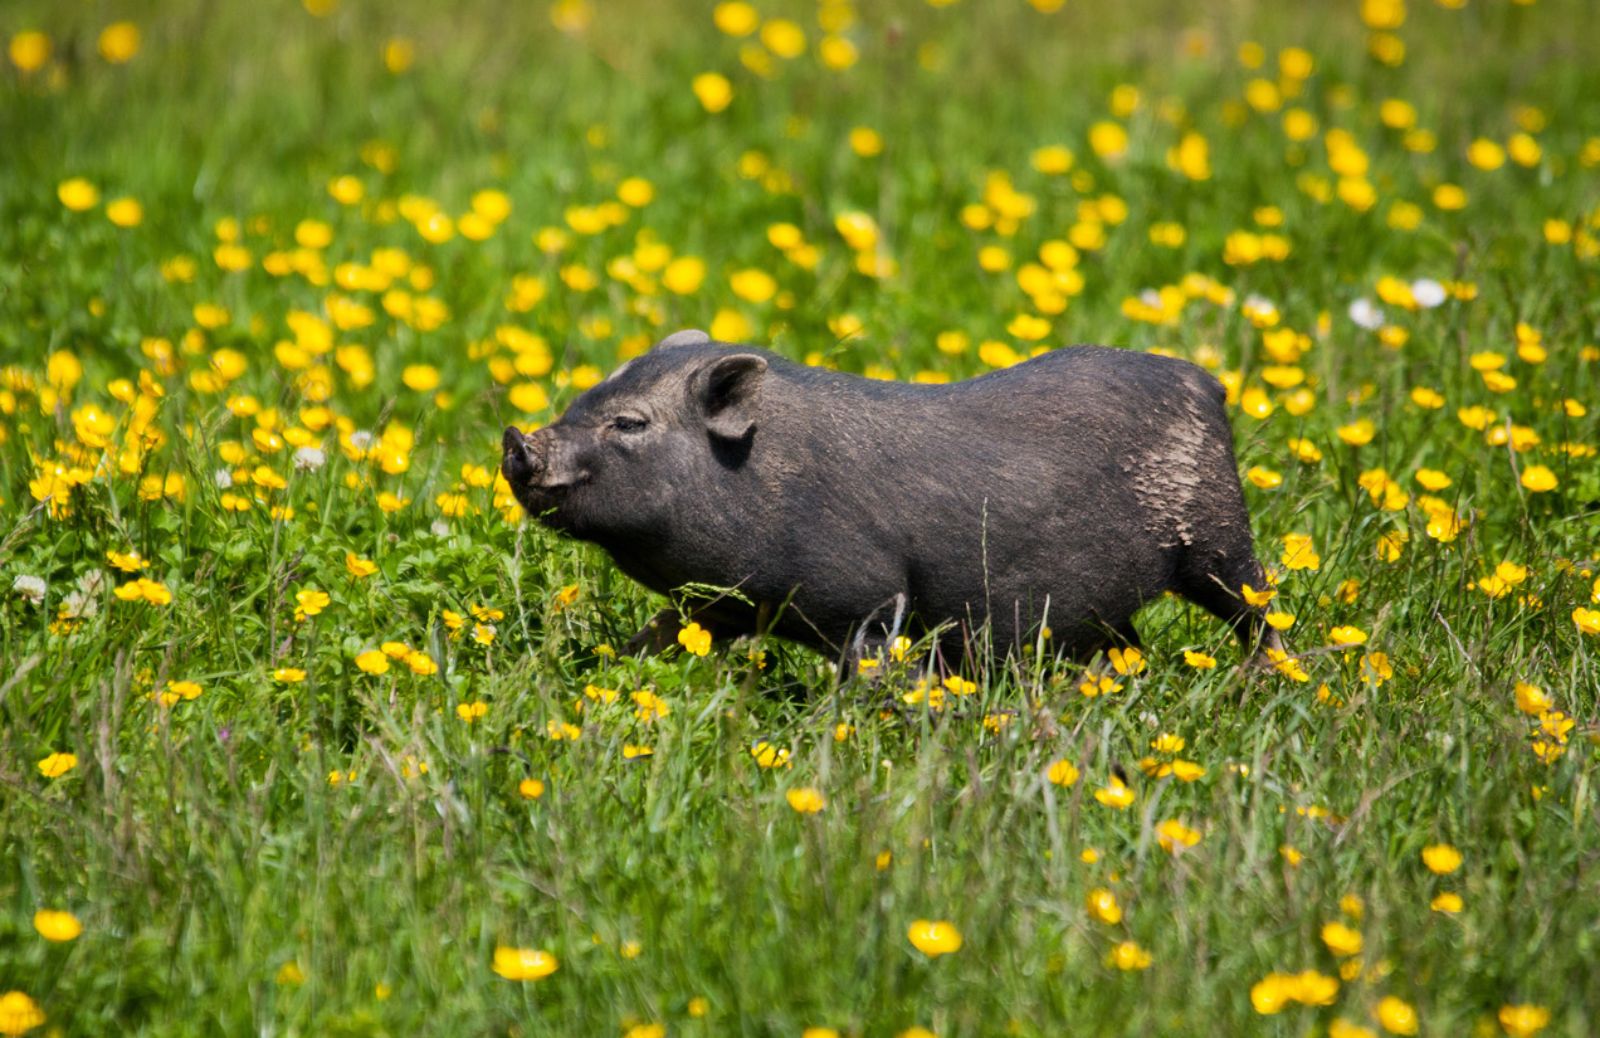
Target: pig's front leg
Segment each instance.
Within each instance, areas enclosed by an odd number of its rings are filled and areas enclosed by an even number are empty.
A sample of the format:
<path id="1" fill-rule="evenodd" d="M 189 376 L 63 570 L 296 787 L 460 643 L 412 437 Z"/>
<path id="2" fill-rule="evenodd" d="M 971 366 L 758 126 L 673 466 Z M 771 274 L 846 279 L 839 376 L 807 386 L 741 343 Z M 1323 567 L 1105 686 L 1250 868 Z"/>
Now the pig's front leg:
<path id="1" fill-rule="evenodd" d="M 625 655 L 644 656 L 657 655 L 676 645 L 679 632 L 690 623 L 697 623 L 711 634 L 714 641 L 729 639 L 741 633 L 710 617 L 703 611 L 692 611 L 687 618 L 676 608 L 668 607 L 655 614 L 624 646 Z"/>
<path id="2" fill-rule="evenodd" d="M 681 615 L 676 609 L 668 607 L 659 611 L 625 644 L 624 650 L 627 655 L 638 656 L 657 655 L 676 643 L 677 634 L 683 625 Z"/>

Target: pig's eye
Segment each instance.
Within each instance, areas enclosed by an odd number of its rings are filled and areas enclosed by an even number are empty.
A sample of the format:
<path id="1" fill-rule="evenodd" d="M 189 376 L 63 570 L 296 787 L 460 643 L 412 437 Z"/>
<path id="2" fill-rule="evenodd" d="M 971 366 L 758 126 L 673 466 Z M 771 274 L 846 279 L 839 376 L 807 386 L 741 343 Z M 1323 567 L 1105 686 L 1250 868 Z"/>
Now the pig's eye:
<path id="1" fill-rule="evenodd" d="M 643 431 L 648 426 L 648 420 L 642 417 L 630 415 L 619 415 L 611 419 L 609 424 L 612 429 L 624 433 L 635 433 Z"/>

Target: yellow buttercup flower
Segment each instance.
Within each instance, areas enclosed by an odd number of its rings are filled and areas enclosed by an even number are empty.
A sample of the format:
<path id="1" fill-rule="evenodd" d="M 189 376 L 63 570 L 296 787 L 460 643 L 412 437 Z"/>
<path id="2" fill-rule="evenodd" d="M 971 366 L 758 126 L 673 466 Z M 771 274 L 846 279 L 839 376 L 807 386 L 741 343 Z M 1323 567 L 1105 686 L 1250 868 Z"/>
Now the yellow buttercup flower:
<path id="1" fill-rule="evenodd" d="M 1051 763 L 1046 770 L 1046 777 L 1049 782 L 1057 786 L 1068 787 L 1076 783 L 1079 777 L 1079 770 L 1069 761 L 1062 758 Z"/>
<path id="2" fill-rule="evenodd" d="M 112 593 L 120 600 L 132 602 L 141 601 L 157 606 L 168 605 L 172 600 L 172 593 L 163 583 L 146 578 L 138 578 L 115 588 Z"/>
<path id="3" fill-rule="evenodd" d="M 1157 825 L 1158 844 L 1170 853 L 1176 853 L 1182 849 L 1192 847 L 1198 844 L 1202 838 L 1201 832 L 1185 825 L 1176 819 L 1168 819 Z"/>
<path id="4" fill-rule="evenodd" d="M 1136 675 L 1146 670 L 1147 665 L 1142 652 L 1138 648 L 1128 647 L 1124 648 L 1114 647 L 1107 652 L 1108 658 L 1116 672 L 1121 675 Z"/>
<path id="5" fill-rule="evenodd" d="M 327 190 L 330 196 L 342 205 L 351 206 L 360 203 L 365 196 L 365 187 L 361 180 L 349 174 L 336 177 L 329 181 Z"/>
<path id="6" fill-rule="evenodd" d="M 1353 446 L 1361 446 L 1370 443 L 1375 436 L 1376 428 L 1372 420 L 1362 419 L 1353 423 L 1339 427 L 1338 434 L 1341 440 Z"/>
<path id="7" fill-rule="evenodd" d="M 1271 973 L 1251 987 L 1250 996 L 1253 1007 L 1258 1014 L 1269 1015 L 1278 1013 L 1291 1002 L 1314 1006 L 1331 1004 L 1338 993 L 1339 981 L 1312 969 L 1296 974 Z"/>
<path id="8" fill-rule="evenodd" d="M 1532 465 L 1523 470 L 1520 481 L 1522 486 L 1532 492 L 1537 493 L 1547 492 L 1558 487 L 1559 481 L 1555 474 L 1547 467 L 1543 465 Z"/>
<path id="9" fill-rule="evenodd" d="M 842 212 L 834 219 L 835 227 L 839 234 L 852 249 L 864 252 L 876 247 L 880 232 L 876 221 L 870 214 L 857 210 Z"/>
<path id="10" fill-rule="evenodd" d="M 678 632 L 677 641 L 687 652 L 697 656 L 705 656 L 709 653 L 712 639 L 710 632 L 697 623 L 691 622 Z"/>
<path id="11" fill-rule="evenodd" d="M 155 693 L 154 698 L 164 707 L 169 707 L 181 701 L 190 701 L 198 698 L 203 692 L 203 687 L 197 682 L 186 680 L 168 681 L 159 692 Z"/>
<path id="12" fill-rule="evenodd" d="M 884 146 L 881 134 L 873 128 L 864 126 L 858 126 L 851 129 L 847 138 L 851 150 L 857 155 L 864 158 L 876 157 L 882 153 Z"/>
<path id="13" fill-rule="evenodd" d="M 1529 1004 L 1503 1005 L 1498 1012 L 1497 1019 L 1508 1038 L 1531 1038 L 1548 1026 L 1551 1016 L 1549 1010 L 1541 1006 Z"/>
<path id="14" fill-rule="evenodd" d="M 57 943 L 71 942 L 82 933 L 82 926 L 79 920 L 69 911 L 41 909 L 34 914 L 33 921 L 36 931 L 46 940 Z"/>
<path id="15" fill-rule="evenodd" d="M 1115 925 L 1123 919 L 1123 912 L 1113 892 L 1104 888 L 1096 888 L 1090 890 L 1085 899 L 1086 907 L 1092 917 L 1106 925 Z"/>
<path id="16" fill-rule="evenodd" d="M 803 54 L 806 48 L 806 36 L 801 26 L 794 22 L 783 18 L 775 18 L 765 21 L 760 30 L 760 41 L 773 54 L 782 59 L 791 60 Z"/>
<path id="17" fill-rule="evenodd" d="M 1091 148 L 1098 157 L 1114 163 L 1124 157 L 1128 148 L 1128 135 L 1126 130 L 1121 124 L 1109 121 L 1101 121 L 1092 125 L 1089 132 L 1089 140 Z"/>
<path id="18" fill-rule="evenodd" d="M 102 30 L 98 37 L 97 48 L 102 58 L 112 64 L 123 64 L 129 61 L 138 53 L 141 43 L 141 32 L 133 22 L 119 21 L 109 25 Z"/>
<path id="19" fill-rule="evenodd" d="M 21 991 L 9 991 L 0 996 L 0 1035 L 22 1035 L 46 1022 L 46 1015 L 31 997 Z"/>
<path id="20" fill-rule="evenodd" d="M 1049 145 L 1035 150 L 1031 157 L 1031 163 L 1034 169 L 1046 175 L 1061 175 L 1070 172 L 1074 164 L 1075 156 L 1069 148 L 1061 145 Z"/>
<path id="21" fill-rule="evenodd" d="M 1336 646 L 1354 646 L 1364 644 L 1368 639 L 1367 634 L 1358 627 L 1348 625 L 1332 628 L 1329 632 L 1329 637 L 1332 644 Z"/>
<path id="22" fill-rule="evenodd" d="M 549 976 L 560 967 L 556 957 L 547 951 L 503 946 L 496 946 L 493 957 L 492 969 L 498 975 L 508 980 L 517 981 L 539 980 Z"/>
<path id="23" fill-rule="evenodd" d="M 689 295 L 698 291 L 706 276 L 706 264 L 702 259 L 692 256 L 682 256 L 671 261 L 662 273 L 662 285 L 672 292 L 679 295 Z"/>
<path id="24" fill-rule="evenodd" d="M 54 752 L 41 759 L 37 765 L 40 774 L 47 778 L 57 778 L 73 770 L 78 764 L 78 758 L 74 753 Z"/>
<path id="25" fill-rule="evenodd" d="M 120 197 L 108 203 L 105 210 L 107 218 L 115 225 L 122 228 L 131 228 L 140 225 L 143 220 L 143 206 L 136 200 L 129 197 Z"/>
<path id="26" fill-rule="evenodd" d="M 919 919 L 912 923 L 908 931 L 908 939 L 916 949 L 931 958 L 956 952 L 962 947 L 962 936 L 955 926 L 947 921 L 931 921 Z"/>
<path id="27" fill-rule="evenodd" d="M 1455 211 L 1465 208 L 1468 202 L 1468 196 L 1465 190 L 1457 185 L 1449 183 L 1437 185 L 1433 193 L 1433 202 L 1437 208 L 1447 211 Z"/>
<path id="28" fill-rule="evenodd" d="M 1448 844 L 1435 844 L 1425 847 L 1421 853 L 1424 863 L 1432 872 L 1442 875 L 1453 873 L 1461 866 L 1463 858 L 1460 852 L 1454 847 Z"/>
<path id="29" fill-rule="evenodd" d="M 641 177 L 630 177 L 620 183 L 617 190 L 617 196 L 620 201 L 633 208 L 641 208 L 650 204 L 655 196 L 655 189 L 649 180 Z"/>
<path id="30" fill-rule="evenodd" d="M 826 805 L 826 800 L 821 792 L 811 787 L 801 787 L 786 791 L 786 799 L 790 807 L 796 812 L 802 814 L 814 814 L 823 810 Z"/>
<path id="31" fill-rule="evenodd" d="M 766 303 L 776 294 L 778 287 L 777 282 L 767 272 L 757 269 L 751 268 L 734 272 L 730 277 L 730 286 L 734 294 L 745 301 L 755 303 Z"/>
<path id="32" fill-rule="evenodd" d="M 35 30 L 26 30 L 16 34 L 11 38 L 8 49 L 10 59 L 17 69 L 25 74 L 34 72 L 41 68 L 49 61 L 52 51 L 52 45 L 48 35 Z"/>
<path id="33" fill-rule="evenodd" d="M 441 379 L 440 373 L 436 367 L 426 364 L 419 364 L 406 366 L 402 372 L 402 382 L 407 388 L 421 392 L 430 392 L 434 390 L 440 385 Z"/>
<path id="34" fill-rule="evenodd" d="M 77 212 L 87 211 L 99 203 L 100 191 L 87 179 L 80 177 L 74 177 L 62 182 L 57 189 L 58 200 L 68 209 Z"/>
<path id="35" fill-rule="evenodd" d="M 1499 144 L 1486 138 L 1478 138 L 1471 143 L 1467 150 L 1468 161 L 1477 168 L 1488 171 L 1496 170 L 1504 164 L 1506 159 L 1505 149 Z"/>
<path id="36" fill-rule="evenodd" d="M 1276 595 L 1276 589 L 1269 588 L 1258 590 L 1247 584 L 1243 584 L 1241 592 L 1243 597 L 1250 606 L 1263 607 L 1269 604 Z"/>
<path id="37" fill-rule="evenodd" d="M 1152 962 L 1151 954 L 1135 941 L 1122 941 L 1112 948 L 1107 957 L 1108 964 L 1122 971 L 1139 971 L 1148 968 Z"/>
<path id="38" fill-rule="evenodd" d="M 719 31 L 734 37 L 744 37 L 754 33 L 760 23 L 760 17 L 757 11 L 752 5 L 741 0 L 731 0 L 718 4 L 713 11 L 713 21 Z"/>
<path id="39" fill-rule="evenodd" d="M 1358 956 L 1364 945 L 1360 931 L 1335 920 L 1324 925 L 1321 930 L 1321 939 L 1333 954 L 1340 957 Z"/>
<path id="40" fill-rule="evenodd" d="M 790 749 L 776 746 L 769 742 L 763 740 L 755 743 L 750 750 L 751 756 L 761 768 L 768 769 L 792 766 Z"/>
<path id="41" fill-rule="evenodd" d="M 727 108 L 733 99 L 734 93 L 732 85 L 728 79 L 719 73 L 707 72 L 696 76 L 692 82 L 692 89 L 704 109 L 713 114 L 721 112 Z"/>
<path id="42" fill-rule="evenodd" d="M 1267 658 L 1277 672 L 1297 682 L 1304 683 L 1309 681 L 1309 675 L 1297 659 L 1293 658 L 1284 650 L 1269 646 L 1266 650 Z M 1287 614 L 1277 613 L 1269 613 L 1266 618 L 1269 624 L 1276 629 L 1283 630 L 1293 623 L 1293 617 Z"/>
<path id="43" fill-rule="evenodd" d="M 347 552 L 344 558 L 346 570 L 352 577 L 363 578 L 373 575 L 378 569 L 377 565 L 372 561 Z"/>
<path id="44" fill-rule="evenodd" d="M 1320 569 L 1321 559 L 1315 549 L 1311 534 L 1293 533 L 1282 536 L 1283 550 L 1281 560 L 1287 570 L 1306 570 L 1315 571 Z"/>
<path id="45" fill-rule="evenodd" d="M 1382 1027 L 1391 1034 L 1405 1036 L 1415 1035 L 1418 1031 L 1418 1018 L 1415 1008 L 1408 1003 L 1392 995 L 1381 999 L 1377 1008 L 1377 1016 Z"/>
<path id="46" fill-rule="evenodd" d="M 1118 810 L 1125 809 L 1135 801 L 1137 795 L 1118 778 L 1113 776 L 1106 786 L 1095 791 L 1095 799 L 1103 805 Z"/>

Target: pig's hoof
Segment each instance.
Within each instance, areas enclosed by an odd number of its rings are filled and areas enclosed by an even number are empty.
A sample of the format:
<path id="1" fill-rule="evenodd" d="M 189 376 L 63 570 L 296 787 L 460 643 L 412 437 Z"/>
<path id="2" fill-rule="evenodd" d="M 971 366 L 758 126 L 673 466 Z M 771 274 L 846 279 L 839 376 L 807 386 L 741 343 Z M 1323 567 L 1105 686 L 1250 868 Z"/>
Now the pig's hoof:
<path id="1" fill-rule="evenodd" d="M 624 647 L 624 653 L 633 656 L 658 655 L 676 643 L 677 632 L 681 626 L 681 618 L 676 610 L 666 609 L 657 613 L 634 635 L 628 640 Z"/>

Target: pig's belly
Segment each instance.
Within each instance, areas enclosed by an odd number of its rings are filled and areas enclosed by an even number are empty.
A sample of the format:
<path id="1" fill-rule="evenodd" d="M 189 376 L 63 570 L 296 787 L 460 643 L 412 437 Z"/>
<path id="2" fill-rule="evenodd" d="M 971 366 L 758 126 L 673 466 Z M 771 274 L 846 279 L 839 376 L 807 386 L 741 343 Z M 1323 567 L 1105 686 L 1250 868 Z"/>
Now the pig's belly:
<path id="1" fill-rule="evenodd" d="M 887 494 L 862 511 L 819 515 L 779 550 L 763 557 L 756 577 L 742 585 L 755 599 L 788 605 L 780 612 L 779 633 L 819 647 L 843 647 L 862 623 L 870 621 L 868 636 L 880 636 L 892 622 L 895 596 L 906 595 L 912 632 L 954 623 L 974 632 L 988 622 L 997 649 L 1033 639 L 1041 625 L 1048 625 L 1058 648 L 1069 650 L 1100 645 L 1144 604 L 1172 587 L 1176 560 L 1122 481 L 1103 478 L 1061 479 L 1043 474 L 1024 490 L 1016 484 L 989 486 L 982 480 L 944 482 L 937 492 Z"/>
<path id="2" fill-rule="evenodd" d="M 1167 589 L 1155 580 L 1143 579 L 1124 568 L 1112 573 L 1042 572 L 1015 581 L 991 580 L 986 589 L 981 582 L 934 580 L 925 581 L 910 595 L 910 607 L 917 627 L 926 628 L 952 623 L 974 630 L 987 621 L 997 648 L 1033 641 L 1042 628 L 1049 628 L 1054 646 L 1070 650 L 1102 645 L 1111 633 L 1123 628 L 1138 609 Z"/>
<path id="3" fill-rule="evenodd" d="M 1117 518 L 1131 514 L 1119 501 L 1100 500 L 1057 503 L 1056 507 L 1023 507 L 1014 511 L 996 510 L 975 528 L 952 522 L 939 552 L 918 552 L 909 570 L 910 604 L 922 623 L 930 627 L 943 622 L 979 624 L 988 619 L 997 648 L 1033 640 L 1042 625 L 1051 628 L 1052 642 L 1058 649 L 1087 649 L 1103 643 L 1109 631 L 1123 626 L 1141 606 L 1173 587 L 1176 567 L 1174 552 L 1148 533 L 1145 524 Z"/>

